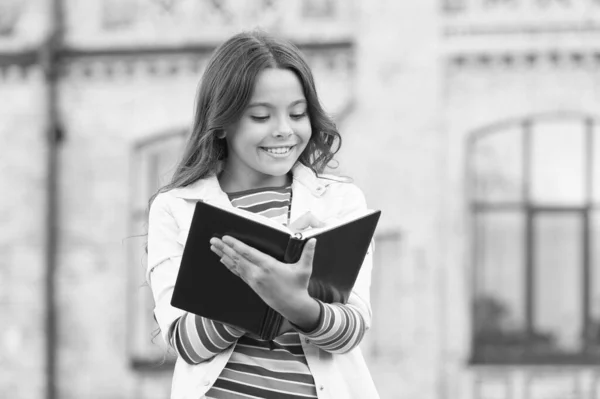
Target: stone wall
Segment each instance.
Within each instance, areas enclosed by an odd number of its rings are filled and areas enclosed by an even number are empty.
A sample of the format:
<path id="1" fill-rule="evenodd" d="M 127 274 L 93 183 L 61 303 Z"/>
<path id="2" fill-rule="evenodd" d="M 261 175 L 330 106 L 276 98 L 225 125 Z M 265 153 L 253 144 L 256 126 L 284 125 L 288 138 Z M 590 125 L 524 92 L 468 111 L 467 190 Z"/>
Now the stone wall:
<path id="1" fill-rule="evenodd" d="M 0 76 L 0 96 L 2 100 L 0 116 L 0 180 L 2 188 L 0 198 L 0 298 L 0 324 L 2 328 L 0 335 L 0 396 L 9 397 L 36 398 L 41 396 L 45 387 L 44 361 L 45 355 L 45 267 L 45 241 L 47 157 L 47 148 L 44 127 L 46 117 L 44 104 L 45 98 L 43 81 L 39 70 L 35 68 L 23 70 L 16 68 L 11 73 Z"/>
<path id="2" fill-rule="evenodd" d="M 390 251 L 386 260 L 375 267 L 372 291 L 374 324 L 364 348 L 374 378 L 383 398 L 434 398 L 438 394 L 439 336 L 444 320 L 440 311 L 439 280 L 446 265 L 441 257 L 441 204 L 447 194 L 442 191 L 441 182 L 444 160 L 445 135 L 439 124 L 440 104 L 439 43 L 437 1 L 404 2 L 360 2 L 357 40 L 357 80 L 353 112 L 341 125 L 344 142 L 340 158 L 340 169 L 352 177 L 364 191 L 370 206 L 384 211 L 378 234 L 397 233 L 396 250 L 377 245 L 375 251 Z M 371 348 L 379 341 L 385 342 L 375 353 Z"/>

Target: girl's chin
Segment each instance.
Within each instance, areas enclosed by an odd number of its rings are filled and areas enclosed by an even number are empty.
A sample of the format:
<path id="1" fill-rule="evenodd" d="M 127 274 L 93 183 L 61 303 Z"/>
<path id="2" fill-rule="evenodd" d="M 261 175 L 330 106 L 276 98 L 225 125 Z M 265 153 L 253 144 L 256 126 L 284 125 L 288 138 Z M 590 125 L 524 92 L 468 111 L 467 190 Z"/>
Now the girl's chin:
<path id="1" fill-rule="evenodd" d="M 287 162 L 279 162 L 275 163 L 263 164 L 261 166 L 258 170 L 263 174 L 275 177 L 283 176 L 289 173 L 292 169 L 296 163 L 296 158 L 288 160 Z"/>
<path id="2" fill-rule="evenodd" d="M 268 165 L 267 167 L 276 167 L 274 168 L 293 166 L 299 158 L 299 154 L 295 153 L 295 151 L 291 151 L 290 153 L 284 156 L 278 155 L 274 155 L 263 151 L 263 153 L 260 158 L 263 164 Z"/>
<path id="3" fill-rule="evenodd" d="M 262 172 L 263 174 L 268 175 L 274 177 L 279 177 L 287 175 L 292 170 L 293 164 L 292 164 L 284 166 L 276 167 L 263 168 Z"/>

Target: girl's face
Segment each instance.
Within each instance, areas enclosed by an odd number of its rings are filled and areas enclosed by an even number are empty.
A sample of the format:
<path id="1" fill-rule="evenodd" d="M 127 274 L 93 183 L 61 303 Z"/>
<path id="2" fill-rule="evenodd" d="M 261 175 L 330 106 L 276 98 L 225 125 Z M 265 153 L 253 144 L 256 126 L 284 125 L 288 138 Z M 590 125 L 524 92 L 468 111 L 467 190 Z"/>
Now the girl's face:
<path id="1" fill-rule="evenodd" d="M 311 126 L 307 111 L 307 105 L 301 82 L 291 70 L 268 68 L 259 73 L 250 102 L 238 122 L 226 128 L 226 139 L 228 150 L 223 176 L 226 183 L 225 191 L 236 191 L 254 188 L 285 185 L 287 179 L 287 175 L 305 148 L 311 136 Z"/>

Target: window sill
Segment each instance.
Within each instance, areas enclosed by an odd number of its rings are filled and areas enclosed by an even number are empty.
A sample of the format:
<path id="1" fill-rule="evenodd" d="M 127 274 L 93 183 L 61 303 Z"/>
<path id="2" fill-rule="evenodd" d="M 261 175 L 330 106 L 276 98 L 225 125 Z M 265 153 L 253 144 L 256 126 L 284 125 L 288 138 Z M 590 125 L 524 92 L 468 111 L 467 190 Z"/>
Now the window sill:
<path id="1" fill-rule="evenodd" d="M 469 361 L 469 365 L 521 365 L 526 366 L 549 365 L 592 365 L 597 366 L 600 362 L 600 348 L 596 347 L 579 353 L 569 353 L 554 351 L 538 351 L 519 348 L 509 348 L 495 347 L 482 349 L 478 348 L 473 352 Z"/>

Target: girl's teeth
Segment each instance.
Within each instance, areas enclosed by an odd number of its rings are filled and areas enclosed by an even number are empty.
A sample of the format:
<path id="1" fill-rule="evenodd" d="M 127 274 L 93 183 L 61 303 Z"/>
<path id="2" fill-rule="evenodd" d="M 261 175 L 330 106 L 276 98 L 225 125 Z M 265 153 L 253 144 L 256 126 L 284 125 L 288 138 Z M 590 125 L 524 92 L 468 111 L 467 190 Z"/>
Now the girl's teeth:
<path id="1" fill-rule="evenodd" d="M 290 151 L 290 147 L 285 147 L 287 148 L 265 148 L 266 151 L 271 153 L 278 154 L 284 154 Z"/>

